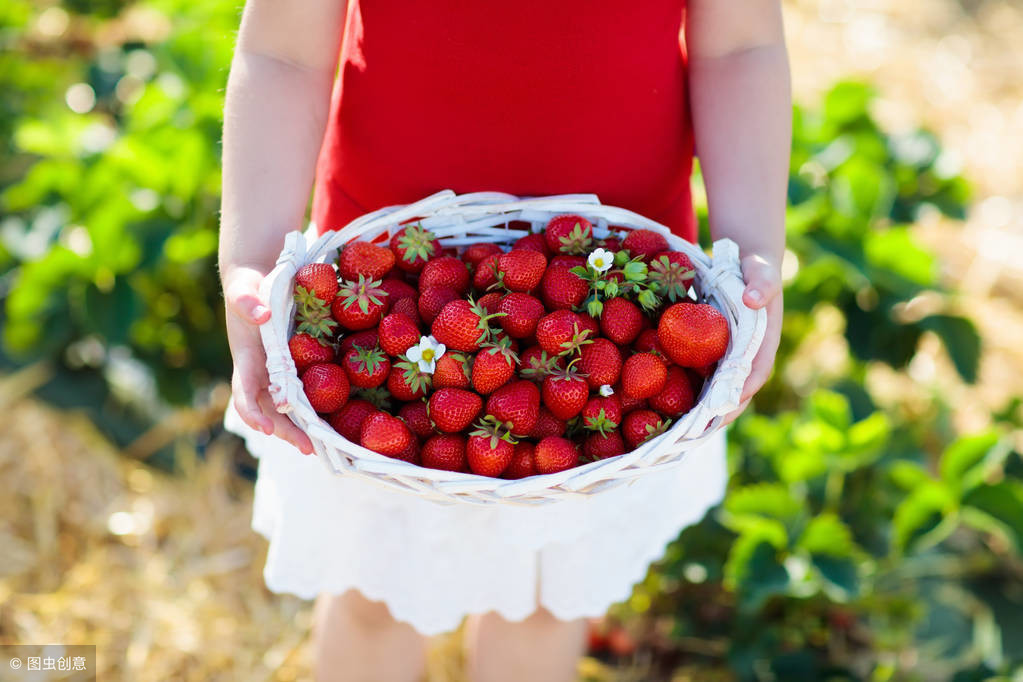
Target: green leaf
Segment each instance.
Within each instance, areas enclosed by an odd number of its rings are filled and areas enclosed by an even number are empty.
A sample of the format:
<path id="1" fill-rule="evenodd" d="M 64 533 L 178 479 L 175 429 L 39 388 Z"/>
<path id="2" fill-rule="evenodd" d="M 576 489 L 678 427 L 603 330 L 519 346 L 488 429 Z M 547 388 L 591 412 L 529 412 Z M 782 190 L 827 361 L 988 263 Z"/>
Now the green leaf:
<path id="1" fill-rule="evenodd" d="M 1017 481 L 1004 480 L 996 484 L 979 486 L 967 493 L 963 500 L 964 505 L 975 508 L 986 513 L 1006 528 L 1016 544 L 1017 551 L 1023 551 L 1023 484 Z"/>
<path id="2" fill-rule="evenodd" d="M 811 556 L 811 562 L 825 585 L 825 592 L 834 599 L 844 601 L 857 595 L 860 587 L 858 565 L 856 561 L 850 558 L 839 558 L 829 555 L 816 555 Z"/>
<path id="3" fill-rule="evenodd" d="M 961 437 L 949 445 L 944 451 L 941 456 L 939 467 L 940 474 L 944 480 L 955 487 L 959 487 L 969 471 L 984 460 L 989 451 L 998 443 L 1000 435 L 992 430 L 984 433 Z"/>
<path id="4" fill-rule="evenodd" d="M 730 492 L 724 503 L 724 510 L 730 515 L 737 518 L 750 516 L 754 516 L 783 521 L 791 521 L 800 515 L 803 511 L 803 504 L 798 500 L 794 498 L 787 487 L 781 484 L 769 483 L 760 483 L 743 487 Z"/>
<path id="5" fill-rule="evenodd" d="M 964 380 L 970 383 L 976 383 L 978 373 L 981 344 L 980 337 L 972 321 L 962 317 L 947 315 L 933 315 L 923 318 L 919 323 L 921 327 L 937 334 L 942 340 L 957 371 Z"/>
<path id="6" fill-rule="evenodd" d="M 742 534 L 733 544 L 724 567 L 725 584 L 738 592 L 742 609 L 747 612 L 756 610 L 768 599 L 774 596 L 785 594 L 789 586 L 790 579 L 777 545 L 756 532 Z"/>
<path id="7" fill-rule="evenodd" d="M 888 472 L 896 486 L 908 491 L 924 484 L 932 480 L 930 474 L 918 463 L 906 460 L 897 460 L 890 467 Z"/>
<path id="8" fill-rule="evenodd" d="M 863 83 L 847 81 L 836 85 L 825 95 L 823 111 L 826 120 L 833 125 L 842 126 L 868 116 L 868 106 L 874 95 L 874 90 L 869 86 Z"/>
<path id="9" fill-rule="evenodd" d="M 817 390 L 810 398 L 810 408 L 811 414 L 823 422 L 840 430 L 848 429 L 852 421 L 851 411 L 848 402 L 845 397 L 838 393 L 824 390 Z"/>
<path id="10" fill-rule="evenodd" d="M 890 228 L 885 230 L 877 230 L 869 232 L 865 235 L 864 250 L 868 263 L 875 268 L 890 271 L 905 279 L 922 286 L 932 286 L 935 282 L 937 271 L 936 257 L 929 251 L 920 246 L 907 228 Z"/>
<path id="11" fill-rule="evenodd" d="M 797 543 L 797 547 L 811 554 L 840 558 L 851 557 L 854 551 L 854 544 L 851 532 L 847 525 L 833 513 L 826 512 L 813 518 L 807 525 Z"/>
<path id="12" fill-rule="evenodd" d="M 920 548 L 938 543 L 954 530 L 954 525 L 946 521 L 954 510 L 955 502 L 947 488 L 935 482 L 928 482 L 913 490 L 896 508 L 893 519 L 894 540 L 896 548 L 902 551 L 913 548 Z"/>

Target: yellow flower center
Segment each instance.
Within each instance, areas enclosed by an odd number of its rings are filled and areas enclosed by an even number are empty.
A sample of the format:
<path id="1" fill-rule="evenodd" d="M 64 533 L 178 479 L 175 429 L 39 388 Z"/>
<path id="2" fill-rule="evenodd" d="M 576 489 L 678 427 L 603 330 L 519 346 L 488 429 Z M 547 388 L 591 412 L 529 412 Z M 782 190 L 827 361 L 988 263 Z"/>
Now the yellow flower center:
<path id="1" fill-rule="evenodd" d="M 428 348 L 423 350 L 421 356 L 424 361 L 430 363 L 434 358 L 435 352 L 432 348 Z"/>
<path id="2" fill-rule="evenodd" d="M 601 268 L 604 266 L 604 262 L 602 258 L 598 258 L 594 259 L 594 264 L 596 268 Z"/>

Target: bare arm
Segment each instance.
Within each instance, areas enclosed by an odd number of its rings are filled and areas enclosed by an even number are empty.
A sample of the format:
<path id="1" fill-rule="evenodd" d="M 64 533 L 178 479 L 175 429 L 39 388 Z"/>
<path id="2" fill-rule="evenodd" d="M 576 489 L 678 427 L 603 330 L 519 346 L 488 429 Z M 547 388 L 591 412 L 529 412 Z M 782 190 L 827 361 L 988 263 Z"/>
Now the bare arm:
<path id="1" fill-rule="evenodd" d="M 345 0 L 249 0 L 246 5 L 226 91 L 223 151 L 223 189 L 219 260 L 227 307 L 227 332 L 235 367 L 232 382 L 235 405 L 242 419 L 254 428 L 283 437 L 306 452 L 312 452 L 308 439 L 284 417 L 276 413 L 268 396 L 265 360 L 256 325 L 268 320 L 271 312 L 257 294 L 260 281 L 272 266 L 287 232 L 302 227 L 313 180 L 315 165 L 325 128 L 347 4 Z"/>
<path id="2" fill-rule="evenodd" d="M 784 248 L 784 222 L 791 136 L 791 95 L 789 69 L 779 0 L 689 0 L 686 27 L 694 133 L 708 197 L 710 226 L 714 239 L 727 237 L 739 243 L 747 286 L 743 299 L 748 307 L 768 309 L 768 331 L 743 392 L 744 405 L 770 376 L 780 336 L 782 312 L 780 269 Z"/>

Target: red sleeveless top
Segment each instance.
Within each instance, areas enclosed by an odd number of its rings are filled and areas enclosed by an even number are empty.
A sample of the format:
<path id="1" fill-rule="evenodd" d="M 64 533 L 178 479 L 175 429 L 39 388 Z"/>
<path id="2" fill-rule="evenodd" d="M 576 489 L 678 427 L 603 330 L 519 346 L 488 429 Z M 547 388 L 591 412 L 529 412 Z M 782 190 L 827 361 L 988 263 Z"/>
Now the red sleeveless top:
<path id="1" fill-rule="evenodd" d="M 693 145 L 687 100 L 684 47 L 680 40 L 685 0 L 646 0 L 637 4 L 607 0 L 520 0 L 516 2 L 352 0 L 328 125 L 318 164 L 312 217 L 321 231 L 340 228 L 357 216 L 386 205 L 408 203 L 445 188 L 461 192 L 495 190 L 521 195 L 593 192 L 605 203 L 626 207 L 670 226 L 675 232 L 693 241 L 696 233 L 690 193 Z"/>

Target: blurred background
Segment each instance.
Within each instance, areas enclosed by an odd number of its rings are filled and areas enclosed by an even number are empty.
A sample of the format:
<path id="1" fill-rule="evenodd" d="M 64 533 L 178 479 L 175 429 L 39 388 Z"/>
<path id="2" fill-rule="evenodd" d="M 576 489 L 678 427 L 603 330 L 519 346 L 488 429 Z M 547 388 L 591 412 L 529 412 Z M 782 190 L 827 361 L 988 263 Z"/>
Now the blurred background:
<path id="1" fill-rule="evenodd" d="M 731 433 L 731 488 L 725 503 L 680 536 L 629 599 L 592 627 L 591 654 L 579 671 L 584 680 L 1022 680 L 1023 671 L 1023 211 L 1023 4 L 1015 0 L 787 0 L 796 107 L 786 262 L 786 326 L 776 375 Z M 249 529 L 253 462 L 219 424 L 228 395 L 229 365 L 215 268 L 222 96 L 241 3 L 164 0 L 4 0 L 0 13 L 0 643 L 96 643 L 102 680 L 289 680 L 309 678 L 309 604 L 267 592 L 260 578 L 266 543 Z M 446 636 L 431 651 L 431 680 L 462 680 L 457 639 Z"/>

